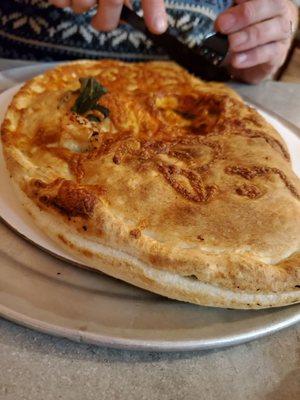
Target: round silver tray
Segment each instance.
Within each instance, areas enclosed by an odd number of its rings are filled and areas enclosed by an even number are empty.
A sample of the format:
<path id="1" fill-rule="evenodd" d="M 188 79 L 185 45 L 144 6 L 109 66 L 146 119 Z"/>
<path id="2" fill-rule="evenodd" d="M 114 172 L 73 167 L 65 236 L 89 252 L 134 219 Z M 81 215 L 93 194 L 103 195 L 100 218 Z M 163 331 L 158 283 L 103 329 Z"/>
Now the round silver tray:
<path id="1" fill-rule="evenodd" d="M 102 274 L 75 267 L 71 262 L 62 256 L 59 250 L 55 251 L 42 235 L 29 229 L 28 216 L 19 214 L 18 204 L 12 209 L 13 198 L 11 194 L 11 198 L 7 197 L 1 212 L 2 217 L 10 227 L 0 221 L 0 316 L 40 331 L 78 341 L 121 348 L 164 351 L 179 350 L 207 349 L 233 345 L 248 341 L 277 331 L 300 321 L 300 305 L 274 309 L 254 311 L 233 310 L 204 307 L 173 301 L 142 290 Z M 3 107 L 11 97 L 12 91 L 0 95 L 0 103 Z M 10 189 L 4 183 L 5 178 L 3 174 L 0 195 L 7 196 Z M 286 125 L 284 129 L 293 130 L 291 126 Z"/>

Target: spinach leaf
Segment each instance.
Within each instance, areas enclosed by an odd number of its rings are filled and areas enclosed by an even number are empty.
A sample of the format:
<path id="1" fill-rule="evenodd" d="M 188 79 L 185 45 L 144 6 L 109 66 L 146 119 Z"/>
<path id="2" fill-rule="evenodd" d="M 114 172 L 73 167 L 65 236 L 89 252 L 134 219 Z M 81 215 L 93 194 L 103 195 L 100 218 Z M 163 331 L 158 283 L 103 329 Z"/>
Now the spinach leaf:
<path id="1" fill-rule="evenodd" d="M 89 121 L 94 122 L 101 122 L 100 118 L 92 114 L 88 114 L 86 117 Z"/>
<path id="2" fill-rule="evenodd" d="M 104 115 L 105 119 L 106 118 L 108 117 L 110 112 L 108 108 L 102 105 L 97 104 L 92 108 L 99 111 Z"/>
<path id="3" fill-rule="evenodd" d="M 85 78 L 80 78 L 81 87 L 80 90 L 79 95 L 74 104 L 71 110 L 76 113 L 83 114 L 90 110 L 97 109 L 100 107 L 97 103 L 100 97 L 107 93 L 107 89 L 100 84 L 95 78 L 91 77 Z M 105 110 L 105 114 L 101 109 L 100 111 L 106 116 L 108 110 L 104 106 Z"/>

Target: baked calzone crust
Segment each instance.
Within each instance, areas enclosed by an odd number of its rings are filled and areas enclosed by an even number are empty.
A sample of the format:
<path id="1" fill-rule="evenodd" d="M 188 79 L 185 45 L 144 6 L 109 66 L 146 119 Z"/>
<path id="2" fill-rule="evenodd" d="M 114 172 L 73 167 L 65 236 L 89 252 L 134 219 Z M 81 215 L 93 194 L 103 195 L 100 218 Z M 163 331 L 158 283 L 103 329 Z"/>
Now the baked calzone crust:
<path id="1" fill-rule="evenodd" d="M 127 63 L 109 60 L 98 61 L 81 61 L 60 66 L 27 82 L 14 97 L 2 127 L 4 155 L 16 190 L 23 204 L 41 228 L 58 243 L 80 258 L 87 266 L 151 291 L 172 298 L 203 305 L 236 308 L 261 308 L 287 305 L 300 301 L 300 182 L 292 170 L 288 151 L 280 135 L 254 109 L 247 106 L 236 93 L 224 85 L 200 81 L 172 62 Z"/>

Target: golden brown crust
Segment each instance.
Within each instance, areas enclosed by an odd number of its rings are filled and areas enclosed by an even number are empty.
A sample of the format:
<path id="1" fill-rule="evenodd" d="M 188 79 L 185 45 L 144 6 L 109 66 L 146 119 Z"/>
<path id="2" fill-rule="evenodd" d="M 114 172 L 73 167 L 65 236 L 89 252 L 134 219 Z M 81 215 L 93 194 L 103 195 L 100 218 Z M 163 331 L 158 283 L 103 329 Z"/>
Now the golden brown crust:
<path id="1" fill-rule="evenodd" d="M 220 84 L 201 82 L 171 62 L 155 62 L 134 64 L 106 60 L 77 62 L 58 67 L 26 83 L 14 98 L 2 127 L 2 140 L 7 164 L 16 184 L 28 197 L 27 207 L 35 216 L 39 225 L 50 224 L 47 233 L 82 257 L 89 266 L 167 296 L 201 304 L 247 308 L 254 308 L 289 304 L 300 300 L 300 194 L 299 180 L 292 171 L 288 152 L 282 138 L 254 109 L 247 107 L 233 91 Z M 110 117 L 99 123 L 94 123 L 70 111 L 75 100 L 80 77 L 95 76 L 109 92 L 101 98 L 101 104 L 110 110 Z M 119 270 L 117 251 L 130 258 L 124 271 Z M 169 280 L 169 274 L 173 277 L 167 285 L 156 279 Z M 111 255 L 98 254 L 108 248 Z M 149 271 L 156 276 L 149 282 Z M 148 283 L 141 283 L 141 273 Z M 210 293 L 200 294 L 208 287 Z M 198 284 L 198 290 L 190 289 Z"/>

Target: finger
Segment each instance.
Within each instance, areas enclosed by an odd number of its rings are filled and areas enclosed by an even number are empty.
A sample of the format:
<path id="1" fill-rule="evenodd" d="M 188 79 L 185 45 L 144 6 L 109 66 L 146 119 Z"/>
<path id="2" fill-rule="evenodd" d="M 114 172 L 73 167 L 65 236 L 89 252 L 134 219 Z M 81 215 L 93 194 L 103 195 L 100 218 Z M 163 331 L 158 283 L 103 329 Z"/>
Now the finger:
<path id="1" fill-rule="evenodd" d="M 55 6 L 61 8 L 69 7 L 71 4 L 71 0 L 50 0 L 50 3 Z"/>
<path id="2" fill-rule="evenodd" d="M 87 11 L 91 8 L 95 6 L 97 2 L 97 0 L 73 0 L 71 6 L 74 12 L 78 14 L 83 13 Z"/>
<path id="3" fill-rule="evenodd" d="M 234 3 L 237 4 L 242 4 L 248 1 L 252 1 L 250 0 L 235 0 Z"/>
<path id="4" fill-rule="evenodd" d="M 278 42 L 274 42 L 264 45 L 255 48 L 245 52 L 237 53 L 233 53 L 231 56 L 231 64 L 234 68 L 243 69 L 270 62 L 278 65 L 283 62 L 288 48 L 286 41 L 282 41 Z"/>
<path id="5" fill-rule="evenodd" d="M 231 33 L 236 32 L 256 23 L 278 16 L 288 14 L 289 12 L 286 0 L 251 0 L 230 8 L 219 16 L 216 22 L 216 29 L 224 33 Z"/>
<path id="6" fill-rule="evenodd" d="M 234 78 L 250 84 L 257 84 L 264 80 L 264 79 L 271 78 L 278 68 L 278 67 L 274 66 L 269 63 L 265 63 L 257 66 L 244 69 L 238 69 L 232 68 L 231 67 L 230 72 Z"/>
<path id="7" fill-rule="evenodd" d="M 109 31 L 114 29 L 118 26 L 120 18 L 122 7 L 125 1 L 121 0 L 100 0 L 97 14 L 95 16 L 92 20 L 92 24 L 94 28 L 103 31 Z"/>
<path id="8" fill-rule="evenodd" d="M 164 32 L 167 28 L 167 16 L 164 4 L 164 0 L 142 0 L 142 5 L 144 13 L 144 18 L 147 26 L 152 33 L 159 34 Z"/>
<path id="9" fill-rule="evenodd" d="M 248 50 L 274 41 L 278 41 L 282 40 L 287 39 L 291 36 L 291 30 L 290 23 L 288 19 L 283 17 L 275 17 L 275 18 L 259 23 L 253 25 L 244 29 L 244 30 L 229 35 L 230 50 L 235 52 L 239 52 Z"/>

